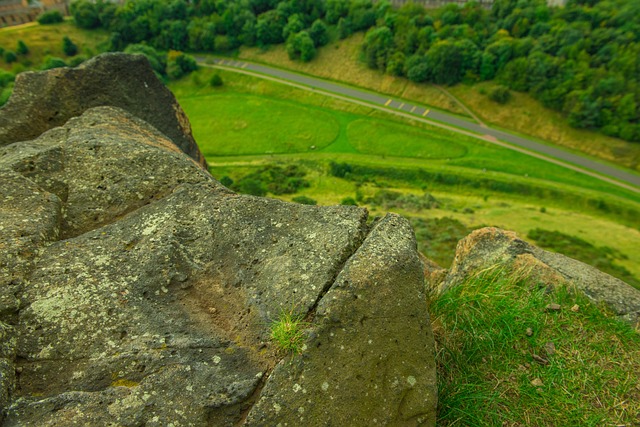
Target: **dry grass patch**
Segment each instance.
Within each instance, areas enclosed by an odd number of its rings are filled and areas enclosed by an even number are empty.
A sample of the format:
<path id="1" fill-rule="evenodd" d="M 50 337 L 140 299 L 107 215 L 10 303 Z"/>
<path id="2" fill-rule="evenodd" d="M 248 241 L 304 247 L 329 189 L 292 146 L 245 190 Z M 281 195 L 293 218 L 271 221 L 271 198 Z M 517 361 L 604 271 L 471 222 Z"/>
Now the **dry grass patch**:
<path id="1" fill-rule="evenodd" d="M 529 135 L 618 164 L 640 171 L 640 144 L 627 142 L 594 132 L 572 128 L 561 113 L 543 107 L 540 103 L 526 94 L 516 92 L 512 92 L 512 99 L 504 106 L 491 101 L 487 95 L 483 95 L 480 91 L 484 89 L 488 94 L 496 84 L 487 82 L 471 86 L 461 84 L 447 89 L 479 116 L 488 123 L 504 127 Z"/>

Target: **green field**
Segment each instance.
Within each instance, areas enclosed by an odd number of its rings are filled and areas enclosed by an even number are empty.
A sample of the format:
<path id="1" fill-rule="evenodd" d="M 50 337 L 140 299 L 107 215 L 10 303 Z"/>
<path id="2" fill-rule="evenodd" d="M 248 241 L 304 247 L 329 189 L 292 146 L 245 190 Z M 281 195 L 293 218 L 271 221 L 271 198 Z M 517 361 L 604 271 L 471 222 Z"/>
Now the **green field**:
<path id="1" fill-rule="evenodd" d="M 532 229 L 542 228 L 579 237 L 595 247 L 609 247 L 615 250 L 611 262 L 640 279 L 639 227 L 640 195 L 574 171 L 480 140 L 437 128 L 362 106 L 247 75 L 203 68 L 189 77 L 169 84 L 191 120 L 194 134 L 216 177 L 228 176 L 235 182 L 269 164 L 300 165 L 306 172 L 310 186 L 295 193 L 274 196 L 289 200 L 298 195 L 304 195 L 322 204 L 337 204 L 348 196 L 368 207 L 374 216 L 392 210 L 416 220 L 433 221 L 438 218 L 452 218 L 464 231 L 488 224 L 517 231 L 524 239 Z M 388 209 L 368 202 L 383 188 L 392 188 L 403 193 L 419 195 L 426 191 L 442 202 L 440 208 L 424 210 L 406 209 L 401 206 Z M 457 240 L 463 235 L 445 230 L 422 234 L 419 221 L 416 229 L 422 250 L 446 266 L 451 261 Z M 346 177 L 331 176 L 328 171 L 330 162 L 340 162 L 353 166 L 353 171 Z M 223 87 L 213 88 L 207 83 L 215 72 L 225 81 Z M 436 246 L 441 253 L 430 251 L 429 239 L 445 242 Z"/>
<path id="2" fill-rule="evenodd" d="M 0 60 L 0 68 L 17 72 L 27 69 L 39 68 L 45 57 L 50 56 L 58 57 L 67 60 L 71 59 L 64 54 L 62 47 L 62 38 L 67 35 L 79 48 L 79 55 L 90 57 L 104 50 L 102 45 L 107 41 L 109 36 L 107 32 L 99 30 L 86 30 L 76 27 L 71 20 L 60 23 L 48 25 L 40 25 L 36 23 L 26 24 L 14 27 L 3 28 L 0 32 L 0 46 L 7 51 L 15 51 L 18 40 L 23 40 L 29 49 L 29 54 L 22 56 L 18 56 L 17 62 L 8 65 L 4 60 Z"/>

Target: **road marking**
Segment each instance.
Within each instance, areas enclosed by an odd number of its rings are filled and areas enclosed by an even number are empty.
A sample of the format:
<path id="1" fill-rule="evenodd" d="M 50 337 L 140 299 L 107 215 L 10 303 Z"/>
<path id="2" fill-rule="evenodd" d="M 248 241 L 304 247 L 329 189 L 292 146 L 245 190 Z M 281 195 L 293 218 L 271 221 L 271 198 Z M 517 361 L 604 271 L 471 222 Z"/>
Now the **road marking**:
<path id="1" fill-rule="evenodd" d="M 403 103 L 402 102 L 398 108 L 401 109 L 403 108 L 405 104 Z"/>
<path id="2" fill-rule="evenodd" d="M 392 101 L 392 99 L 388 99 L 384 105 L 386 106 L 390 106 L 389 105 Z"/>
<path id="3" fill-rule="evenodd" d="M 414 113 L 416 109 L 416 108 L 415 104 L 410 111 L 410 113 Z"/>
<path id="4" fill-rule="evenodd" d="M 504 142 L 498 139 L 495 142 L 483 135 L 478 134 L 428 119 L 416 118 L 404 112 L 389 110 L 372 103 L 326 91 L 316 89 L 317 92 L 327 96 L 375 109 L 384 111 L 411 119 L 415 119 L 433 126 L 448 130 L 474 138 L 491 142 L 502 147 L 528 155 L 595 178 L 640 194 L 640 189 L 632 184 L 627 184 L 608 177 L 576 165 L 572 164 L 568 161 L 557 159 L 535 151 L 530 151 L 522 147 Z M 205 63 L 200 63 L 200 65 L 207 67 L 224 69 L 276 82 L 305 90 L 311 90 L 309 86 L 258 73 L 248 70 L 243 70 L 233 69 L 222 66 L 209 65 Z M 423 116 L 429 113 L 429 110 L 425 110 Z"/>
<path id="5" fill-rule="evenodd" d="M 424 113 L 421 115 L 424 117 L 428 115 L 426 114 L 428 114 L 430 110 L 429 109 L 425 109 Z"/>
<path id="6" fill-rule="evenodd" d="M 246 68 L 248 65 L 248 63 L 243 63 L 241 66 L 242 69 Z"/>

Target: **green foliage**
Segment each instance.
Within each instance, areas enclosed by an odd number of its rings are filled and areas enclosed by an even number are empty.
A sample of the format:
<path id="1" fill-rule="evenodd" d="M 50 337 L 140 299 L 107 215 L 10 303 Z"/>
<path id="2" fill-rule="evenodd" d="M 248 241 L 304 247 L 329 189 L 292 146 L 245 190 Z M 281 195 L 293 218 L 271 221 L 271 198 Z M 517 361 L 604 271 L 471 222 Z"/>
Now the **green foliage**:
<path id="1" fill-rule="evenodd" d="M 327 25 L 320 19 L 316 19 L 309 30 L 309 34 L 314 43 L 316 47 L 324 46 L 329 42 L 328 29 Z"/>
<path id="2" fill-rule="evenodd" d="M 627 269 L 617 264 L 615 260 L 624 260 L 628 258 L 620 253 L 609 247 L 597 247 L 577 237 L 568 235 L 557 231 L 553 231 L 535 228 L 528 233 L 527 237 L 535 241 L 537 245 L 543 248 L 558 252 L 593 266 L 598 269 L 622 280 L 633 286 L 640 288 L 640 280 L 632 275 Z"/>
<path id="3" fill-rule="evenodd" d="M 17 44 L 16 53 L 19 55 L 25 55 L 29 53 L 29 49 L 23 40 L 18 40 Z"/>
<path id="4" fill-rule="evenodd" d="M 617 320 L 613 313 L 603 313 L 582 294 L 575 294 L 558 284 L 540 285 L 533 280 L 499 273 L 473 278 L 439 296 L 430 306 L 437 346 L 436 359 L 438 374 L 438 425 L 531 425 L 548 426 L 633 424 L 640 408 L 637 398 L 636 377 L 628 373 L 640 371 L 640 336 L 632 327 Z M 560 304 L 561 310 L 556 312 L 544 309 L 550 303 Z M 616 402 L 630 403 L 619 410 L 614 409 Z M 596 395 L 598 404 L 593 404 Z"/>
<path id="5" fill-rule="evenodd" d="M 489 98 L 493 101 L 500 104 L 506 104 L 511 98 L 511 94 L 508 88 L 501 86 L 496 86 L 489 94 Z"/>
<path id="6" fill-rule="evenodd" d="M 233 185 L 234 181 L 230 177 L 225 175 L 220 179 L 220 183 L 226 187 L 230 188 Z"/>
<path id="7" fill-rule="evenodd" d="M 175 55 L 171 56 L 167 64 L 167 74 L 170 78 L 174 79 L 178 79 L 189 73 L 196 70 L 198 67 L 197 63 L 193 57 L 189 55 L 179 52 Z"/>
<path id="8" fill-rule="evenodd" d="M 356 200 L 352 197 L 346 197 L 341 200 L 340 205 L 349 206 L 358 206 L 358 204 Z"/>
<path id="9" fill-rule="evenodd" d="M 296 165 L 281 166 L 271 165 L 259 169 L 239 179 L 231 185 L 231 189 L 242 193 L 263 196 L 268 192 L 275 195 L 293 194 L 302 188 L 309 187 L 309 182 L 304 179 L 306 172 Z"/>
<path id="10" fill-rule="evenodd" d="M 308 205 L 317 205 L 317 201 L 315 199 L 305 196 L 297 196 L 292 198 L 292 201 L 296 203 Z"/>
<path id="11" fill-rule="evenodd" d="M 223 81 L 220 75 L 218 74 L 214 74 L 211 78 L 209 84 L 210 82 L 210 86 L 215 87 L 219 87 L 224 85 Z"/>
<path id="12" fill-rule="evenodd" d="M 421 197 L 411 193 L 405 194 L 399 192 L 388 190 L 379 190 L 373 197 L 366 199 L 366 203 L 388 210 L 400 209 L 417 212 L 434 208 L 438 208 L 440 205 L 438 201 L 429 193 L 424 193 Z"/>
<path id="13" fill-rule="evenodd" d="M 289 37 L 286 46 L 290 59 L 298 59 L 298 58 L 304 62 L 308 62 L 316 56 L 316 50 L 313 41 L 307 31 L 302 31 Z"/>
<path id="14" fill-rule="evenodd" d="M 131 54 L 139 54 L 143 55 L 148 59 L 153 70 L 157 73 L 161 75 L 166 75 L 166 65 L 167 63 L 166 54 L 159 52 L 152 47 L 144 44 L 132 44 L 128 46 L 123 52 Z"/>
<path id="15" fill-rule="evenodd" d="M 270 327 L 270 338 L 280 351 L 287 353 L 300 354 L 303 350 L 304 343 L 306 339 L 305 329 L 309 327 L 309 323 L 304 321 L 304 317 L 291 311 L 282 311 L 277 319 L 272 321 Z"/>
<path id="16" fill-rule="evenodd" d="M 46 56 L 41 66 L 42 71 L 43 70 L 47 70 L 55 68 L 65 67 L 67 66 L 66 62 L 62 59 L 57 57 L 50 56 Z"/>
<path id="17" fill-rule="evenodd" d="M 7 86 L 15 80 L 15 74 L 12 73 L 4 70 L 0 70 L 0 88 L 3 88 Z"/>
<path id="18" fill-rule="evenodd" d="M 80 28 L 91 29 L 96 28 L 100 26 L 99 7 L 97 4 L 88 0 L 76 0 L 70 4 L 70 12 L 73 17 L 75 22 Z"/>
<path id="19" fill-rule="evenodd" d="M 62 48 L 65 55 L 70 56 L 75 56 L 78 52 L 78 48 L 76 44 L 67 36 L 65 35 L 63 38 Z"/>
<path id="20" fill-rule="evenodd" d="M 4 54 L 4 61 L 8 64 L 10 64 L 16 61 L 17 61 L 17 55 L 12 51 L 5 51 Z"/>
<path id="21" fill-rule="evenodd" d="M 38 16 L 37 21 L 40 25 L 45 25 L 58 23 L 63 22 L 63 17 L 61 13 L 57 10 L 51 10 L 43 13 Z"/>
<path id="22" fill-rule="evenodd" d="M 450 267 L 455 255 L 457 245 L 460 240 L 469 234 L 472 230 L 457 220 L 451 217 L 431 218 L 427 219 L 414 217 L 409 217 L 410 221 L 415 233 L 419 251 L 424 254 L 427 258 L 434 261 L 439 265 L 445 268 Z"/>

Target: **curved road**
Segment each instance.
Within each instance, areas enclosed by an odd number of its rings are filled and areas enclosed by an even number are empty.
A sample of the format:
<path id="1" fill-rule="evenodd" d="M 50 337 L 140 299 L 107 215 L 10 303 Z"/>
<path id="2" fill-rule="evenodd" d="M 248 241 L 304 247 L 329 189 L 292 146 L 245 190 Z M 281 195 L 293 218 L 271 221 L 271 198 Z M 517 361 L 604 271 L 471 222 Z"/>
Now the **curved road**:
<path id="1" fill-rule="evenodd" d="M 333 82 L 272 67 L 240 60 L 213 58 L 209 64 L 200 56 L 197 60 L 200 65 L 218 67 L 279 81 L 309 90 L 320 92 L 332 96 L 415 119 L 498 144 L 560 165 L 614 184 L 632 191 L 640 193 L 640 176 L 569 152 L 509 133 L 480 125 L 448 113 L 430 110 L 418 105 L 398 100 L 385 95 L 374 93 Z M 510 144 L 503 144 L 498 141 L 504 141 Z"/>

